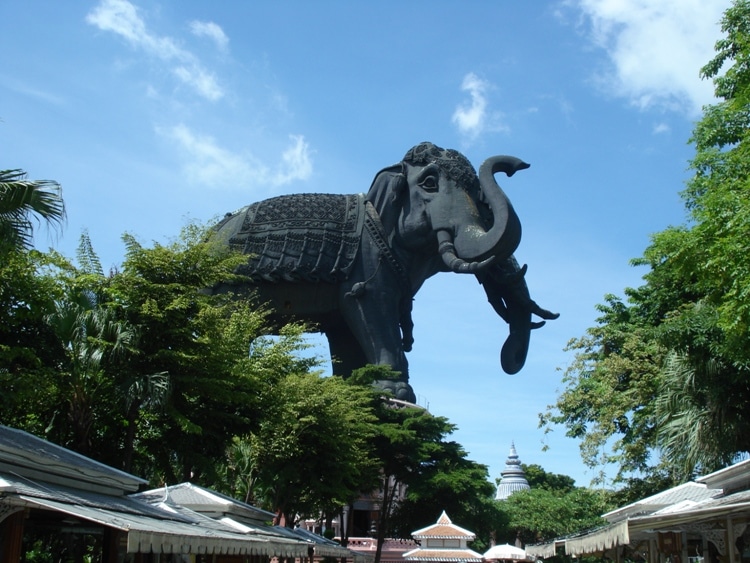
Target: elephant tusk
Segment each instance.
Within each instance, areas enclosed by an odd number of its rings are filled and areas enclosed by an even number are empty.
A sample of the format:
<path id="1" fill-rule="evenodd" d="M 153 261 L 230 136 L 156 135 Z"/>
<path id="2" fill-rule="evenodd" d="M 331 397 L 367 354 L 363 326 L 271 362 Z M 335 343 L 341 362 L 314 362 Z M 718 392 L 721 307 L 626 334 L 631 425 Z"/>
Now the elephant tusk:
<path id="1" fill-rule="evenodd" d="M 482 261 L 477 261 L 467 262 L 456 255 L 455 248 L 450 233 L 444 229 L 437 232 L 438 242 L 438 251 L 447 267 L 454 272 L 459 273 L 475 273 L 489 266 L 494 262 L 496 257 L 492 256 Z"/>

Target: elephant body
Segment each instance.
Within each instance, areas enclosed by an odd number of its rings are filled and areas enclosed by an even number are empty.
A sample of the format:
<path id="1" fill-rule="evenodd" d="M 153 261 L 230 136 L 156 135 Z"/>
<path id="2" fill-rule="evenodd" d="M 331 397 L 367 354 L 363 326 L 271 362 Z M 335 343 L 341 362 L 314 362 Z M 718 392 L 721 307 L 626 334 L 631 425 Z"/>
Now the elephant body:
<path id="1" fill-rule="evenodd" d="M 415 396 L 409 384 L 406 354 L 413 344 L 412 300 L 425 280 L 441 270 L 476 274 L 494 308 L 510 325 L 510 334 L 501 356 L 504 369 L 513 374 L 524 365 L 531 329 L 544 323 L 531 323 L 532 313 L 551 319 L 557 316 L 539 307 L 530 299 L 523 275 L 512 254 L 520 239 L 520 224 L 504 193 L 494 181 L 494 173 L 500 169 L 509 174 L 528 166 L 509 156 L 487 161 L 483 184 L 491 177 L 493 186 L 482 185 L 468 161 L 459 153 L 424 143 L 410 150 L 402 162 L 378 172 L 367 195 L 303 194 L 277 197 L 255 203 L 225 217 L 216 227 L 213 237 L 248 256 L 248 261 L 237 270 L 272 312 L 271 321 L 280 325 L 294 318 L 314 323 L 328 338 L 335 373 L 344 376 L 367 364 L 387 364 L 401 374 L 399 381 L 378 382 L 398 399 L 414 403 Z M 239 291 L 237 286 L 222 285 L 214 291 Z"/>

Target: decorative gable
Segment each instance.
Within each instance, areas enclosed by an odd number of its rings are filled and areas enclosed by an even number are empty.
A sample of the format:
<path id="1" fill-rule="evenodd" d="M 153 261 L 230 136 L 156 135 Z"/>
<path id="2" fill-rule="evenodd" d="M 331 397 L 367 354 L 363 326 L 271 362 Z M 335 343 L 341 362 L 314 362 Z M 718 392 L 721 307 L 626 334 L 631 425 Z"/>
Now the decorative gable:
<path id="1" fill-rule="evenodd" d="M 481 561 L 482 555 L 468 548 L 467 543 L 475 538 L 475 534 L 472 532 L 453 524 L 444 510 L 436 523 L 412 533 L 412 537 L 420 543 L 421 547 L 402 554 L 405 560 L 413 561 L 463 563 Z"/>

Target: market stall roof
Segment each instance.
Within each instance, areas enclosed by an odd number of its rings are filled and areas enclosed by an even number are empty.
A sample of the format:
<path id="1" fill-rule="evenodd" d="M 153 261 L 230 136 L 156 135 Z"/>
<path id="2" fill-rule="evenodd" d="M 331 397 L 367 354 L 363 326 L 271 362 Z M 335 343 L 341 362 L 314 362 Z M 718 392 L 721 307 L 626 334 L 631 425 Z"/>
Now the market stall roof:
<path id="1" fill-rule="evenodd" d="M 279 534 L 260 533 L 248 534 L 219 521 L 180 506 L 156 506 L 136 497 L 125 495 L 144 485 L 146 481 L 95 461 L 22 431 L 0 425 L 0 513 L 9 514 L 22 509 L 57 514 L 60 522 L 68 518 L 81 525 L 92 523 L 121 531 L 126 535 L 127 552 L 244 554 L 284 557 L 307 557 L 311 542 L 299 538 L 292 538 Z"/>
<path id="2" fill-rule="evenodd" d="M 710 488 L 722 489 L 725 494 L 741 490 L 750 489 L 750 458 L 714 472 L 696 479 L 696 482 L 704 484 Z"/>
<path id="3" fill-rule="evenodd" d="M 694 505 L 715 497 L 721 494 L 722 490 L 709 488 L 705 484 L 693 482 L 687 482 L 682 484 L 616 509 L 601 516 L 612 523 L 625 519 L 647 514 L 687 501 Z"/>
<path id="4" fill-rule="evenodd" d="M 0 472 L 9 472 L 23 475 L 29 478 L 114 495 L 120 495 L 136 491 L 148 481 L 98 462 L 89 458 L 20 430 L 0 425 Z"/>
<path id="5" fill-rule="evenodd" d="M 317 556 L 339 558 L 344 557 L 361 561 L 369 561 L 373 557 L 350 550 L 331 540 L 299 528 L 293 529 L 269 524 L 274 514 L 217 492 L 187 482 L 133 494 L 130 497 L 145 501 L 164 510 L 178 512 L 194 512 L 218 522 L 237 533 L 248 534 L 273 540 L 304 542 L 306 548 L 311 547 Z"/>
<path id="6" fill-rule="evenodd" d="M 139 552 L 241 554 L 293 557 L 307 557 L 308 542 L 278 536 L 251 536 L 237 531 L 222 523 L 188 510 L 177 510 L 167 511 L 131 497 L 114 497 L 49 483 L 38 482 L 19 476 L 0 473 L 0 491 L 3 495 L 0 505 L 9 508 L 33 508 L 52 511 L 92 523 L 119 530 L 127 534 L 127 551 L 131 553 Z"/>
<path id="7" fill-rule="evenodd" d="M 403 554 L 403 558 L 408 561 L 440 562 L 461 563 L 469 563 L 482 561 L 482 555 L 470 549 L 427 549 L 419 548 L 407 552 Z"/>
<path id="8" fill-rule="evenodd" d="M 602 552 L 617 546 L 627 545 L 657 531 L 678 531 L 687 525 L 691 526 L 707 522 L 725 519 L 740 514 L 744 516 L 750 515 L 750 489 L 722 496 L 720 490 L 680 486 L 619 509 L 624 513 L 624 509 L 637 506 L 641 509 L 650 508 L 649 512 L 626 517 L 606 526 L 572 537 L 560 539 L 544 544 L 527 546 L 526 550 L 529 555 L 540 558 L 546 558 L 555 555 L 555 548 L 564 545 L 566 554 L 573 556 Z M 670 505 L 663 505 L 666 497 L 676 502 Z M 735 482 L 739 480 L 739 474 L 730 476 Z M 750 471 L 750 464 L 746 464 L 743 471 Z"/>
<path id="9" fill-rule="evenodd" d="M 47 499 L 28 497 L 19 497 L 26 507 L 35 507 L 55 511 L 79 518 L 86 521 L 117 529 L 127 534 L 126 549 L 128 553 L 163 553 L 188 554 L 259 555 L 285 557 L 307 557 L 307 545 L 301 542 L 286 541 L 282 539 L 272 540 L 260 537 L 252 537 L 239 533 L 234 533 L 224 526 L 213 526 L 206 522 L 187 522 L 175 520 L 165 520 L 142 515 L 119 513 L 104 509 L 69 504 Z"/>
<path id="10" fill-rule="evenodd" d="M 261 525 L 270 523 L 275 515 L 273 513 L 243 502 L 213 490 L 188 482 L 162 487 L 136 493 L 131 496 L 155 505 L 162 503 L 183 506 L 200 513 L 218 517 L 228 515 L 236 516 L 253 523 Z"/>
<path id="11" fill-rule="evenodd" d="M 402 557 L 408 561 L 462 563 L 477 562 L 482 560 L 482 555 L 468 548 L 466 543 L 475 537 L 474 533 L 453 524 L 444 510 L 436 523 L 411 533 L 414 539 L 421 541 L 421 547 L 403 553 Z"/>

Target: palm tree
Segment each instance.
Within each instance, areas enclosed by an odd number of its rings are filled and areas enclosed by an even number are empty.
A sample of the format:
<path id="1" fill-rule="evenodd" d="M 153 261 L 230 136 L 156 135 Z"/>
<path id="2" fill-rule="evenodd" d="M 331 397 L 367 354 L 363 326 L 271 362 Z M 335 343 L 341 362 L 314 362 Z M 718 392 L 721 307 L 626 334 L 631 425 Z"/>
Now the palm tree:
<path id="1" fill-rule="evenodd" d="M 62 371 L 64 375 L 67 417 L 73 441 L 72 450 L 88 455 L 90 447 L 90 436 L 95 420 L 95 405 L 111 395 L 111 388 L 115 383 L 105 369 L 106 360 L 127 353 L 136 338 L 136 332 L 129 324 L 116 319 L 113 311 L 100 305 L 92 291 L 78 291 L 73 289 L 68 296 L 56 302 L 54 312 L 47 316 L 47 322 L 57 335 L 65 350 L 68 360 L 67 364 Z"/>
<path id="2" fill-rule="evenodd" d="M 18 169 L 0 170 L 0 251 L 19 250 L 31 247 L 34 227 L 33 218 L 38 222 L 44 221 L 48 226 L 57 228 L 65 221 L 65 209 L 60 186 L 57 182 L 49 180 L 27 180 L 25 171 Z"/>
<path id="3" fill-rule="evenodd" d="M 657 440 L 663 458 L 670 460 L 672 466 L 683 473 L 675 476 L 680 480 L 686 480 L 694 477 L 696 473 L 705 473 L 722 468 L 735 461 L 738 455 L 747 451 L 747 433 L 750 428 L 744 406 L 743 396 L 747 397 L 746 373 L 729 366 L 718 357 L 700 358 L 691 357 L 686 352 L 673 350 L 666 357 L 660 393 L 656 396 Z M 734 397 L 733 402 L 726 399 L 730 396 Z M 737 409 L 737 403 L 743 406 Z"/>

